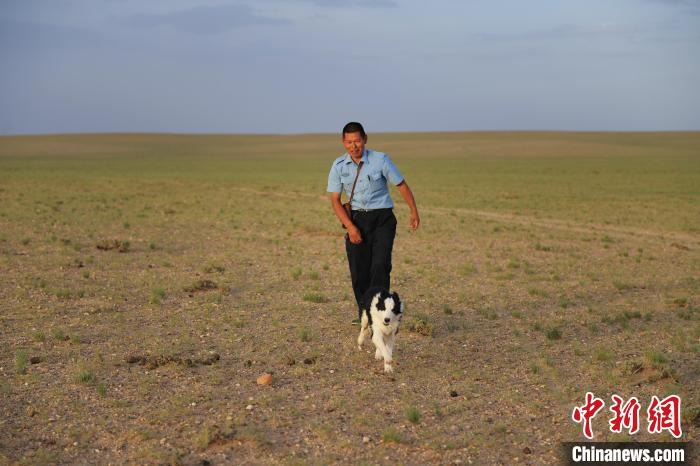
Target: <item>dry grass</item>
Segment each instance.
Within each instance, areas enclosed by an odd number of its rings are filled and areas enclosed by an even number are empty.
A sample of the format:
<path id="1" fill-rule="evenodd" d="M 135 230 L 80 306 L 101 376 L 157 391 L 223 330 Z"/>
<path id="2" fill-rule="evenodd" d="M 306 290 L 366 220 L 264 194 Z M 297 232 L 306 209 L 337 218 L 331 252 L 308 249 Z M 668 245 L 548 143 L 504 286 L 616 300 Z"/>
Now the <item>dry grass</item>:
<path id="1" fill-rule="evenodd" d="M 571 410 L 589 390 L 606 399 L 611 393 L 639 397 L 644 409 L 651 395 L 680 394 L 685 411 L 684 440 L 697 439 L 700 360 L 700 216 L 700 136 L 696 133 L 633 134 L 453 133 L 372 135 L 372 146 L 389 152 L 409 181 L 421 208 L 423 224 L 417 234 L 407 231 L 407 212 L 396 193 L 398 226 L 392 282 L 406 304 L 405 328 L 398 335 L 395 375 L 385 375 L 371 353 L 357 353 L 355 316 L 341 231 L 323 191 L 330 162 L 341 150 L 336 136 L 237 136 L 111 135 L 0 138 L 0 347 L 0 425 L 0 461 L 35 463 L 227 463 L 449 463 L 455 460 L 487 464 L 557 464 L 558 442 L 581 439 L 580 427 L 570 421 Z M 271 386 L 258 386 L 255 379 L 265 371 L 274 375 Z M 602 419 L 594 427 L 599 440 L 611 439 Z M 668 440 L 664 437 L 637 434 L 635 440 Z"/>

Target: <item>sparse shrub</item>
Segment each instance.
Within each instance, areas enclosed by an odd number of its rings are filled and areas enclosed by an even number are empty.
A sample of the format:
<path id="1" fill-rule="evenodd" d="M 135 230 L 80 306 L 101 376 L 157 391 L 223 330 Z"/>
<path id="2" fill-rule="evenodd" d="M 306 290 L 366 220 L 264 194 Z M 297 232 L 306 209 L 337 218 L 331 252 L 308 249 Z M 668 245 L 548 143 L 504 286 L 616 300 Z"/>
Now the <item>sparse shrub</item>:
<path id="1" fill-rule="evenodd" d="M 83 366 L 79 366 L 75 375 L 75 380 L 80 383 L 89 384 L 95 382 L 95 375 L 91 369 Z"/>
<path id="2" fill-rule="evenodd" d="M 520 268 L 521 264 L 519 259 L 517 258 L 510 258 L 509 263 L 508 261 L 507 267 L 510 268 L 514 269 L 516 268 Z"/>
<path id="3" fill-rule="evenodd" d="M 67 335 L 64 333 L 62 329 L 53 329 L 52 331 L 52 335 L 55 339 L 60 341 L 64 341 L 68 339 Z"/>
<path id="4" fill-rule="evenodd" d="M 542 251 L 546 252 L 551 251 L 551 248 L 552 247 L 543 245 L 539 242 L 534 245 L 534 249 L 538 251 Z"/>
<path id="5" fill-rule="evenodd" d="M 313 280 L 319 280 L 320 276 L 318 272 L 314 271 L 313 271 L 309 273 L 309 278 Z"/>
<path id="6" fill-rule="evenodd" d="M 521 319 L 522 317 L 522 313 L 519 311 L 513 311 L 511 314 L 512 317 L 517 319 Z"/>
<path id="7" fill-rule="evenodd" d="M 154 241 L 150 241 L 152 242 L 149 242 L 149 249 L 152 250 L 152 251 L 157 249 L 157 245 Z"/>
<path id="8" fill-rule="evenodd" d="M 106 396 L 107 391 L 106 387 L 103 383 L 99 383 L 96 388 L 96 390 L 99 396 L 104 397 Z"/>
<path id="9" fill-rule="evenodd" d="M 20 349 L 16 351 L 15 358 L 15 372 L 21 375 L 26 374 L 29 362 L 29 358 L 25 349 Z"/>
<path id="10" fill-rule="evenodd" d="M 201 279 L 203 280 L 198 280 L 191 285 L 185 287 L 182 289 L 186 292 L 193 292 L 209 290 L 217 288 L 217 284 L 211 280 L 205 279 Z"/>
<path id="11" fill-rule="evenodd" d="M 547 329 L 545 333 L 547 339 L 552 340 L 557 340 L 561 339 L 562 334 L 560 329 L 556 327 L 552 327 L 548 329 Z"/>
<path id="12" fill-rule="evenodd" d="M 218 265 L 208 265 L 204 267 L 203 271 L 206 273 L 214 273 L 212 272 L 222 273 L 225 271 L 225 267 Z"/>
<path id="13" fill-rule="evenodd" d="M 539 366 L 535 363 L 531 363 L 530 365 L 530 369 L 533 374 L 539 374 L 541 370 Z"/>
<path id="14" fill-rule="evenodd" d="M 127 240 L 104 240 L 99 242 L 96 246 L 97 249 L 104 250 L 116 250 L 123 253 L 130 251 L 130 242 Z"/>
<path id="15" fill-rule="evenodd" d="M 560 299 L 559 304 L 560 308 L 565 309 L 569 307 L 572 303 L 568 298 L 564 297 Z"/>
<path id="16" fill-rule="evenodd" d="M 165 297 L 166 294 L 164 289 L 159 287 L 156 287 L 152 289 L 150 300 L 149 299 L 150 304 L 160 304 Z"/>
<path id="17" fill-rule="evenodd" d="M 39 277 L 35 277 L 33 278 L 32 279 L 32 285 L 39 288 L 46 288 L 47 284 L 47 282 L 43 279 Z"/>
<path id="18" fill-rule="evenodd" d="M 614 354 L 611 350 L 607 348 L 601 347 L 596 350 L 595 357 L 596 360 L 602 362 L 606 362 L 610 361 L 614 358 Z"/>
<path id="19" fill-rule="evenodd" d="M 128 222 L 124 222 L 123 225 L 124 229 L 129 229 L 131 226 L 132 225 Z"/>
<path id="20" fill-rule="evenodd" d="M 634 288 L 634 286 L 628 283 L 618 280 L 613 280 L 613 285 L 617 290 L 622 291 L 623 291 Z"/>
<path id="21" fill-rule="evenodd" d="M 304 328 L 299 331 L 299 337 L 302 342 L 309 342 L 311 339 L 311 333 L 309 329 L 308 328 Z"/>
<path id="22" fill-rule="evenodd" d="M 508 273 L 501 273 L 496 275 L 495 278 L 495 279 L 500 280 L 512 280 L 515 276 L 515 274 L 511 272 L 506 272 Z"/>
<path id="23" fill-rule="evenodd" d="M 33 333 L 33 337 L 35 341 L 40 342 L 44 342 L 46 338 L 44 332 L 42 331 L 37 331 Z"/>
<path id="24" fill-rule="evenodd" d="M 74 334 L 70 335 L 70 342 L 73 344 L 80 344 L 82 341 L 81 336 L 77 334 Z"/>
<path id="25" fill-rule="evenodd" d="M 302 271 L 301 268 L 295 268 L 290 272 L 291 276 L 294 280 L 298 280 L 301 276 L 302 275 Z"/>
<path id="26" fill-rule="evenodd" d="M 205 426 L 200 433 L 195 435 L 193 440 L 195 445 L 198 449 L 202 451 L 206 449 L 210 445 L 211 441 L 211 437 L 209 427 Z"/>
<path id="27" fill-rule="evenodd" d="M 489 320 L 495 320 L 498 318 L 498 314 L 494 310 L 481 308 L 477 310 L 478 313 Z"/>
<path id="28" fill-rule="evenodd" d="M 421 416 L 420 412 L 416 407 L 412 406 L 410 406 L 406 411 L 406 416 L 409 421 L 414 424 L 417 424 L 420 420 Z"/>
<path id="29" fill-rule="evenodd" d="M 668 362 L 668 360 L 664 354 L 660 352 L 654 350 L 650 350 L 645 355 L 648 361 L 656 368 L 658 368 Z"/>
<path id="30" fill-rule="evenodd" d="M 451 315 L 453 314 L 453 310 L 452 309 L 448 304 L 444 304 L 443 307 L 443 312 L 447 315 Z"/>
<path id="31" fill-rule="evenodd" d="M 303 295 L 302 299 L 305 301 L 316 303 L 323 303 L 327 302 L 327 298 L 321 294 L 319 293 L 308 293 L 304 295 Z"/>
<path id="32" fill-rule="evenodd" d="M 466 276 L 474 274 L 478 271 L 476 267 L 473 263 L 469 262 L 461 266 L 458 270 L 460 274 L 461 275 Z"/>
<path id="33" fill-rule="evenodd" d="M 55 292 L 55 296 L 60 299 L 70 299 L 71 297 L 71 291 L 68 289 L 60 289 Z"/>
<path id="34" fill-rule="evenodd" d="M 431 336 L 434 330 L 433 325 L 428 322 L 428 318 L 425 314 L 418 313 L 409 318 L 407 324 L 407 329 L 411 332 L 420 334 L 426 336 Z"/>
<path id="35" fill-rule="evenodd" d="M 543 290 L 536 288 L 533 287 L 528 289 L 528 294 L 532 296 L 543 297 L 547 297 L 549 296 L 547 292 Z"/>
<path id="36" fill-rule="evenodd" d="M 82 277 L 86 279 L 90 278 L 90 272 L 86 270 L 82 272 Z"/>
<path id="37" fill-rule="evenodd" d="M 382 433 L 382 437 L 383 441 L 387 442 L 402 443 L 403 439 L 400 433 L 394 427 L 390 427 Z"/>
<path id="38" fill-rule="evenodd" d="M 678 297 L 680 298 L 676 298 L 673 300 L 673 304 L 677 307 L 686 307 L 688 303 L 688 299 L 684 297 Z"/>
<path id="39" fill-rule="evenodd" d="M 27 245 L 30 243 L 30 239 L 28 238 L 23 238 L 21 241 L 22 244 L 26 246 Z"/>

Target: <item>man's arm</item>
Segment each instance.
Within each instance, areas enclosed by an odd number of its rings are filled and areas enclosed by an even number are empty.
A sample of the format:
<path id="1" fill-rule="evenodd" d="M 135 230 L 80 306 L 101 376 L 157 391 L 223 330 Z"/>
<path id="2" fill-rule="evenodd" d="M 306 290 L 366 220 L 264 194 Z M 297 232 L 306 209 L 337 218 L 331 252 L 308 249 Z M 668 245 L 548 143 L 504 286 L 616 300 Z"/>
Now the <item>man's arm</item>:
<path id="1" fill-rule="evenodd" d="M 410 225 L 411 229 L 415 231 L 419 227 L 420 223 L 420 219 L 417 208 L 415 200 L 412 191 L 404 179 L 398 186 L 399 190 L 410 210 Z"/>
<path id="2" fill-rule="evenodd" d="M 349 241 L 354 244 L 359 244 L 362 240 L 361 234 L 358 228 L 353 223 L 341 203 L 341 193 L 332 192 L 330 195 L 332 208 L 337 217 L 346 228 L 348 232 Z"/>

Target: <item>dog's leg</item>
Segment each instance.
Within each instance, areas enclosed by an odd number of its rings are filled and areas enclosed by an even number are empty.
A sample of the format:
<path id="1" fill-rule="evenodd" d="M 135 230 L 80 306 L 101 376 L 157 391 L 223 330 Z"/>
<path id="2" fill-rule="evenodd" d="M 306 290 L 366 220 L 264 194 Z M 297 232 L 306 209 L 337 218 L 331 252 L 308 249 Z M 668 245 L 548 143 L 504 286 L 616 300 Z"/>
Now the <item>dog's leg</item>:
<path id="1" fill-rule="evenodd" d="M 364 312 L 361 319 L 361 327 L 357 342 L 358 344 L 358 350 L 362 351 L 362 344 L 363 344 L 366 337 L 369 332 L 368 325 L 368 320 L 367 316 Z"/>
<path id="2" fill-rule="evenodd" d="M 387 345 L 387 352 L 391 361 L 393 361 L 393 352 L 395 340 L 395 333 L 390 334 L 392 335 L 387 336 L 386 347 Z"/>
<path id="3" fill-rule="evenodd" d="M 385 343 L 383 334 L 380 332 L 375 332 L 372 340 L 380 354 L 384 360 L 384 372 L 393 372 L 391 355 L 388 351 Z"/>

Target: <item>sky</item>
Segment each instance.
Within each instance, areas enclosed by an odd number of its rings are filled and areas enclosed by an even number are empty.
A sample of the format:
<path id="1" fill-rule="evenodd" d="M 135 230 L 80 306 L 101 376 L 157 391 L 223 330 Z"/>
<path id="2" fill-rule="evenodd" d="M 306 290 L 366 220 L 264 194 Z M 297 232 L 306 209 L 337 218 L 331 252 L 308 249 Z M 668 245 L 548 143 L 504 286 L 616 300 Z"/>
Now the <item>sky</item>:
<path id="1" fill-rule="evenodd" d="M 0 134 L 27 134 L 99 132 L 256 133 L 337 133 L 347 121 L 362 121 L 367 131 L 556 130 L 597 131 L 700 130 L 700 0 L 254 0 L 0 0 Z"/>

